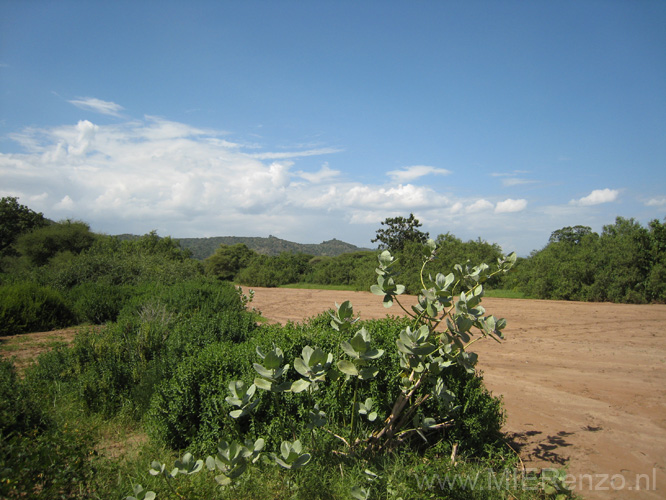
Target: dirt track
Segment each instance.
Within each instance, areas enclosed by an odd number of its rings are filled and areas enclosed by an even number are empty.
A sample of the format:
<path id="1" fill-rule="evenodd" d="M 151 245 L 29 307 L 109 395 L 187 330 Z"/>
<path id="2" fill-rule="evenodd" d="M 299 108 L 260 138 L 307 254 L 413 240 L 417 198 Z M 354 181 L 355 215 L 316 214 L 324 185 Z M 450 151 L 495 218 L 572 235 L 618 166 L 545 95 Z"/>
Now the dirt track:
<path id="1" fill-rule="evenodd" d="M 502 345 L 489 341 L 475 343 L 473 350 L 479 353 L 479 368 L 483 371 L 487 387 L 496 395 L 502 395 L 508 417 L 505 428 L 527 467 L 550 468 L 568 464 L 571 484 L 585 499 L 666 499 L 666 305 L 645 306 L 485 298 L 484 306 L 490 314 L 507 319 L 506 340 Z M 365 319 L 384 317 L 388 313 L 399 315 L 399 308 L 383 309 L 380 298 L 364 292 L 256 288 L 252 305 L 270 320 L 280 322 L 297 321 L 334 307 L 335 302 L 351 301 L 355 311 Z"/>

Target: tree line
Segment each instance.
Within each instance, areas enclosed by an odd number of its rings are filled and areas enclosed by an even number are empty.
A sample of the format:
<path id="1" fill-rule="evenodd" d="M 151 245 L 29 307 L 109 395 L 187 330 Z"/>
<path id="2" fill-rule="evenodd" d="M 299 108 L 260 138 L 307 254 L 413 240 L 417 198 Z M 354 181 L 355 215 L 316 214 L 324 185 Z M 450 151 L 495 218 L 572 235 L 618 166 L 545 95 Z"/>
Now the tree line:
<path id="1" fill-rule="evenodd" d="M 244 243 L 219 245 L 215 253 L 201 262 L 191 258 L 191 253 L 170 237 L 160 238 L 154 232 L 132 241 L 93 233 L 85 222 L 66 220 L 56 224 L 19 203 L 16 198 L 3 198 L 0 203 L 0 264 L 2 282 L 21 280 L 32 281 L 66 291 L 87 281 L 95 281 L 93 275 L 104 269 L 111 270 L 98 284 L 115 286 L 149 275 L 154 279 L 178 276 L 184 273 L 168 271 L 170 261 L 187 262 L 188 275 L 205 275 L 247 286 L 278 286 L 301 283 L 326 286 L 341 286 L 356 290 L 366 290 L 374 280 L 377 261 L 377 251 L 356 251 L 332 257 L 301 253 L 283 252 L 278 255 L 266 255 L 251 249 Z M 512 290 L 530 298 L 547 299 L 636 303 L 666 302 L 666 231 L 664 223 L 654 219 L 645 227 L 635 220 L 617 217 L 614 223 L 604 226 L 600 234 L 585 226 L 564 227 L 553 232 L 546 246 L 519 260 L 512 272 L 485 284 L 487 289 L 498 288 Z M 457 263 L 496 262 L 503 254 L 501 246 L 480 239 L 465 241 L 448 232 L 434 237 L 438 250 L 433 258 L 426 244 L 431 235 L 420 230 L 421 222 L 412 214 L 408 217 L 385 218 L 372 241 L 378 243 L 379 249 L 389 249 L 397 259 L 397 266 L 408 293 L 417 294 L 422 288 L 419 276 L 421 263 L 427 255 L 439 269 L 450 269 Z M 139 262 L 138 255 L 153 255 L 150 259 Z"/>
<path id="2" fill-rule="evenodd" d="M 585 226 L 568 226 L 554 231 L 545 247 L 519 260 L 513 271 L 486 284 L 486 289 L 499 288 L 515 291 L 528 298 L 627 303 L 666 303 L 666 225 L 655 218 L 645 227 L 633 218 L 617 217 L 613 224 L 605 225 L 600 234 Z M 307 283 L 325 285 L 343 285 L 364 291 L 373 278 L 378 259 L 374 251 L 348 253 L 335 257 L 316 257 L 306 254 L 283 254 L 271 257 L 259 254 L 242 245 L 222 245 L 203 263 L 209 274 L 250 286 L 278 286 L 291 283 Z M 389 249 L 398 259 L 397 265 L 409 293 L 416 294 L 422 289 L 419 277 L 420 266 L 429 251 L 426 243 L 430 235 L 419 230 L 420 223 L 412 214 L 408 217 L 386 218 L 373 241 L 378 242 L 380 249 Z M 481 239 L 464 241 L 449 232 L 434 238 L 439 251 L 432 258 L 439 269 L 449 269 L 457 263 L 468 261 L 471 266 L 484 262 L 495 262 L 503 253 L 499 245 Z"/>
<path id="3" fill-rule="evenodd" d="M 533 298 L 586 301 L 604 301 L 624 303 L 666 303 L 666 224 L 654 219 L 645 227 L 632 218 L 617 217 L 613 224 L 605 225 L 599 234 L 584 226 L 565 227 L 553 232 L 547 245 L 519 262 L 514 273 L 507 277 L 504 286 L 518 289 Z"/>

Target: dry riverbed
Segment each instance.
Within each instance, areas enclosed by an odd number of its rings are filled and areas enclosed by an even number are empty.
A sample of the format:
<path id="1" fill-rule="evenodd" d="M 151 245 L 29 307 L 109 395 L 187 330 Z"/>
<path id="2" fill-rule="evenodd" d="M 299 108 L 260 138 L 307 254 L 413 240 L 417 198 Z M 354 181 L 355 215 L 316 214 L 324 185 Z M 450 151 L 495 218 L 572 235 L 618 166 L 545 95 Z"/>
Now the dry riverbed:
<path id="1" fill-rule="evenodd" d="M 507 414 L 505 431 L 527 467 L 544 468 L 567 466 L 576 491 L 587 499 L 660 499 L 666 497 L 666 327 L 666 305 L 631 305 L 485 298 L 484 305 L 488 312 L 507 319 L 506 340 L 501 345 L 489 340 L 476 343 L 473 348 L 479 355 L 479 369 L 483 371 L 487 387 L 496 395 L 502 396 Z M 399 315 L 400 308 L 384 309 L 379 298 L 366 292 L 264 288 L 255 288 L 254 301 L 249 305 L 258 309 L 266 319 L 274 322 L 301 321 L 348 299 L 364 319 L 384 317 L 388 313 Z M 75 334 L 73 329 L 0 338 L 0 355 L 15 356 L 18 367 L 23 368 L 41 352 L 62 341 L 69 342 Z M 414 297 L 405 297 L 406 302 L 414 301 Z"/>

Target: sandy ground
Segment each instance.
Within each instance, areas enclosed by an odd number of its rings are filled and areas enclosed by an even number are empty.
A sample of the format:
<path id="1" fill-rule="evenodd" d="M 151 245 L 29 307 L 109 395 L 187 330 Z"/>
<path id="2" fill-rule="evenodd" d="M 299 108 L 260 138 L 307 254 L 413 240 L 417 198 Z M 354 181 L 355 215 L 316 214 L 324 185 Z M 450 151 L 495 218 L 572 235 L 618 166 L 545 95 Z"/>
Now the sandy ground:
<path id="1" fill-rule="evenodd" d="M 479 369 L 483 371 L 487 387 L 495 394 L 503 396 L 507 417 L 505 431 L 527 467 L 544 468 L 568 466 L 569 484 L 585 499 L 664 499 L 666 493 L 666 305 L 631 305 L 485 298 L 483 304 L 490 315 L 507 318 L 506 339 L 501 345 L 489 340 L 478 342 L 472 347 L 479 355 Z M 390 309 L 383 308 L 380 298 L 366 292 L 255 288 L 253 306 L 272 322 L 298 321 L 334 307 L 335 302 L 351 301 L 355 311 L 365 319 L 384 317 L 388 313 L 398 316 L 400 309 L 395 305 Z"/>
<path id="2" fill-rule="evenodd" d="M 6 358 L 12 358 L 18 373 L 21 374 L 26 367 L 34 362 L 37 357 L 42 353 L 62 344 L 69 344 L 74 338 L 78 329 L 76 328 L 66 328 L 68 329 L 55 330 L 47 332 L 42 332 L 4 336 L 0 337 L 0 355 Z"/>
<path id="3" fill-rule="evenodd" d="M 489 340 L 474 344 L 487 387 L 495 394 L 503 397 L 507 418 L 504 431 L 528 468 L 568 467 L 570 485 L 586 499 L 664 499 L 666 493 L 666 304 L 646 306 L 485 298 L 483 304 L 488 313 L 507 319 L 506 340 L 501 345 Z M 254 299 L 251 305 L 273 322 L 301 321 L 348 299 L 364 319 L 384 317 L 388 313 L 398 316 L 400 308 L 383 309 L 380 298 L 366 292 L 254 288 Z M 36 354 L 62 341 L 72 341 L 75 329 L 0 338 L 0 354 L 14 357 L 21 368 L 31 362 Z M 407 305 L 414 297 L 405 297 Z"/>

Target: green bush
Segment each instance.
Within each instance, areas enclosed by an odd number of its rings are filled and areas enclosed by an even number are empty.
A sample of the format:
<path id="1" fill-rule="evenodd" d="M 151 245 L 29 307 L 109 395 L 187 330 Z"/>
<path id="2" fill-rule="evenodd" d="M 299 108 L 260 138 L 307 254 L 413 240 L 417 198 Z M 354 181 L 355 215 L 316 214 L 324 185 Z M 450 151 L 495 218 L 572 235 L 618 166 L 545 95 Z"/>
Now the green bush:
<path id="1" fill-rule="evenodd" d="M 260 361 L 256 353 L 257 346 L 265 352 L 277 345 L 281 347 L 287 362 L 301 356 L 301 349 L 305 344 L 339 355 L 340 334 L 330 327 L 330 315 L 322 314 L 302 324 L 266 325 L 259 328 L 243 343 L 222 342 L 213 344 L 183 360 L 173 374 L 156 389 L 149 412 L 148 425 L 151 434 L 175 449 L 187 448 L 202 453 L 212 453 L 222 435 L 227 439 L 239 439 L 243 436 L 253 439 L 263 437 L 274 446 L 294 435 L 307 436 L 308 413 L 313 403 L 306 394 L 276 394 L 260 392 L 261 401 L 250 420 L 236 421 L 228 415 L 233 408 L 223 401 L 229 395 L 228 384 L 233 380 L 244 380 L 248 386 L 256 376 L 252 363 Z M 483 385 L 481 377 L 454 366 L 445 375 L 445 383 L 454 394 L 460 409 L 455 416 L 455 423 L 446 433 L 447 442 L 459 444 L 461 449 L 470 454 L 481 454 L 486 446 L 497 446 L 504 415 L 500 400 L 490 395 Z M 401 329 L 410 324 L 404 317 L 360 322 L 358 328 L 365 327 L 370 333 L 377 348 L 385 349 L 387 354 L 377 361 L 378 377 L 363 385 L 363 399 L 373 397 L 380 419 L 388 417 L 394 402 L 391 397 L 399 388 L 399 366 L 395 343 Z M 320 409 L 325 407 L 332 432 L 341 433 L 350 420 L 350 403 L 353 399 L 353 385 L 343 378 L 323 384 L 313 396 Z M 446 408 L 440 408 L 434 399 L 423 405 L 423 412 L 433 416 L 446 415 Z"/>
<path id="2" fill-rule="evenodd" d="M 376 253 L 371 251 L 359 251 L 340 255 L 336 257 L 315 257 L 309 262 L 312 268 L 311 272 L 303 277 L 303 281 L 307 283 L 326 285 L 346 285 L 351 286 L 358 290 L 367 290 L 368 284 L 374 280 L 376 264 Z"/>
<path id="3" fill-rule="evenodd" d="M 80 323 L 89 323 L 97 325 L 116 320 L 125 303 L 132 293 L 132 287 L 120 285 L 112 285 L 101 282 L 87 282 L 76 286 L 69 291 L 68 295 L 71 299 L 73 303 L 73 310 L 78 318 Z"/>
<path id="4" fill-rule="evenodd" d="M 31 390 L 30 385 L 19 380 L 12 363 L 0 358 L 0 498 L 33 498 L 37 499 L 72 498 L 81 491 L 81 483 L 91 477 L 92 467 L 89 460 L 91 444 L 88 434 L 57 426 L 55 421 L 45 413 L 44 406 L 37 393 Z"/>
<path id="5" fill-rule="evenodd" d="M 313 256 L 305 254 L 293 254 L 284 252 L 277 256 L 256 255 L 252 257 L 248 264 L 237 273 L 236 279 L 241 283 L 248 286 L 253 286 L 272 287 L 299 282 L 303 276 L 311 273 L 310 261 Z"/>
<path id="6" fill-rule="evenodd" d="M 181 449 L 188 446 L 192 446 L 197 449 L 213 450 L 223 433 L 222 430 L 233 423 L 224 410 L 224 399 L 226 391 L 226 383 L 231 377 L 238 376 L 242 367 L 236 361 L 240 351 L 239 346 L 224 342 L 220 342 L 206 347 L 198 353 L 184 359 L 174 370 L 172 376 L 159 385 L 154 394 L 148 414 L 147 427 L 149 434 L 153 437 L 159 439 L 174 449 Z"/>
<path id="7" fill-rule="evenodd" d="M 69 326 L 76 322 L 76 317 L 60 293 L 52 289 L 31 283 L 17 283 L 8 285 L 0 286 L 0 336 L 29 332 L 44 331 Z"/>
<path id="8" fill-rule="evenodd" d="M 67 220 L 58 223 L 36 228 L 19 236 L 15 242 L 15 246 L 19 254 L 26 258 L 35 266 L 43 266 L 58 253 L 67 252 L 74 254 L 78 254 L 92 245 L 96 237 L 90 230 L 88 224 L 78 221 Z"/>
<path id="9" fill-rule="evenodd" d="M 82 429 L 59 428 L 54 426 L 42 433 L 11 436 L 0 444 L 0 499 L 41 499 L 45 500 L 77 498 L 94 498 L 92 491 L 87 491 L 86 485 L 90 483 L 96 471 L 91 459 L 93 452 L 93 441 L 89 433 Z"/>
<path id="10" fill-rule="evenodd" d="M 155 386 L 159 381 L 170 377 L 184 359 L 207 346 L 221 341 L 240 342 L 249 337 L 256 326 L 253 315 L 245 311 L 239 293 L 231 284 L 203 278 L 168 286 L 152 283 L 131 289 L 116 322 L 109 323 L 102 328 L 92 328 L 80 331 L 69 348 L 62 348 L 41 356 L 37 366 L 31 373 L 32 380 L 70 382 L 88 410 L 111 416 L 121 411 L 139 419 L 147 409 Z M 87 284 L 76 288 L 98 292 L 96 297 L 103 298 L 103 288 Z M 125 287 L 119 287 L 120 292 L 125 292 Z"/>
<path id="11" fill-rule="evenodd" d="M 53 382 L 61 383 L 75 381 L 77 374 L 77 368 L 73 355 L 73 350 L 67 345 L 59 345 L 52 349 L 44 352 L 39 355 L 37 362 L 29 367 L 25 374 L 26 380 L 33 389 L 38 388 L 45 389 Z"/>
<path id="12" fill-rule="evenodd" d="M 37 401 L 35 401 L 27 388 L 21 382 L 17 375 L 13 364 L 0 356 L 0 442 L 13 433 L 24 433 L 32 429 L 45 427 L 45 417 Z"/>

